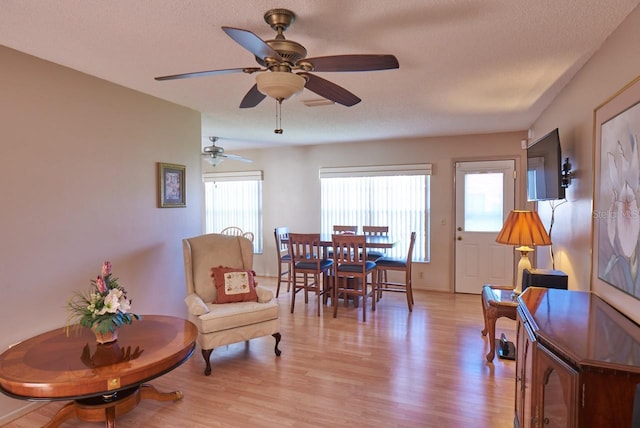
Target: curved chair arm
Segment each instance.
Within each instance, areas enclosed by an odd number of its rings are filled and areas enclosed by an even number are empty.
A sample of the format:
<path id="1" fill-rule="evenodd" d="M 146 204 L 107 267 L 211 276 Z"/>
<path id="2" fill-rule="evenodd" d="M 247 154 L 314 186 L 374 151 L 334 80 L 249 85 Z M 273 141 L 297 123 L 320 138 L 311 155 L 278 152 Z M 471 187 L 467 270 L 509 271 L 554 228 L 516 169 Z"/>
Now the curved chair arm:
<path id="1" fill-rule="evenodd" d="M 199 316 L 210 312 L 209 308 L 204 302 L 200 296 L 194 293 L 191 293 L 186 296 L 184 300 L 187 305 L 190 314 L 195 316 Z"/>
<path id="2" fill-rule="evenodd" d="M 258 302 L 261 303 L 266 303 L 272 300 L 274 296 L 272 291 L 269 289 L 256 285 L 255 288 L 256 293 L 258 297 Z"/>

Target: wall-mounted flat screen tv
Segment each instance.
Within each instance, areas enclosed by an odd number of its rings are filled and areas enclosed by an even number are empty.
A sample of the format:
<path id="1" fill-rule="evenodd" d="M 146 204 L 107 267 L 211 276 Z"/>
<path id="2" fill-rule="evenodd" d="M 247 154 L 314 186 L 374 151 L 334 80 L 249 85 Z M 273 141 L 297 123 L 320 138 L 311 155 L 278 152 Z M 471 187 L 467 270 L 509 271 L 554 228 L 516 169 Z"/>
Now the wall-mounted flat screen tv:
<path id="1" fill-rule="evenodd" d="M 565 199 L 565 189 L 562 185 L 562 169 L 561 148 L 558 129 L 556 128 L 530 145 L 527 150 L 527 192 L 529 201 L 556 200 Z"/>

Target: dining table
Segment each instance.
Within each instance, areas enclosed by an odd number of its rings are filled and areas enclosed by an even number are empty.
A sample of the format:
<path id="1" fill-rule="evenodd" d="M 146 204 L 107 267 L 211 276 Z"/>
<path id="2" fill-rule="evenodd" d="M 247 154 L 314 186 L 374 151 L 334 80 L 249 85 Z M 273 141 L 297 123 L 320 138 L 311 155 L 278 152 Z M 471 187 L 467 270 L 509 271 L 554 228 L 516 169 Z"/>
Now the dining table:
<path id="1" fill-rule="evenodd" d="M 398 244 L 399 240 L 391 235 L 366 235 L 366 244 L 367 248 L 389 249 L 394 247 Z M 332 234 L 321 234 L 320 239 L 320 246 L 327 248 L 332 246 Z"/>
<path id="2" fill-rule="evenodd" d="M 400 240 L 390 235 L 366 235 L 366 244 L 367 248 L 371 248 L 386 249 L 394 248 L 400 241 Z M 326 258 L 328 253 L 328 249 L 333 246 L 332 238 L 332 234 L 320 234 L 319 246 L 323 248 L 324 254 Z M 289 239 L 281 239 L 282 244 L 287 244 Z"/>
<path id="3" fill-rule="evenodd" d="M 366 244 L 367 248 L 389 249 L 395 247 L 400 241 L 399 239 L 391 235 L 366 235 Z M 330 249 L 333 245 L 332 236 L 334 234 L 322 234 L 321 232 L 320 237 L 319 245 L 323 250 L 323 257 L 328 258 Z M 354 306 L 358 307 L 358 299 L 352 299 Z M 329 281 L 329 277 L 325 274 L 323 277 L 323 281 Z M 289 240 L 283 239 L 281 243 L 287 244 Z"/>

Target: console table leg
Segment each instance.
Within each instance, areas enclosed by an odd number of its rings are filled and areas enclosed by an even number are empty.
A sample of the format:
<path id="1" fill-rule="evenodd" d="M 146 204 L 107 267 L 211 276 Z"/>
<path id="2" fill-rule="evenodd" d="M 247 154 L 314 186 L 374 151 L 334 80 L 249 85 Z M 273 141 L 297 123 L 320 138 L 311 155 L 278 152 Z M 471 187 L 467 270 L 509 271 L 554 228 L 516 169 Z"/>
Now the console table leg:
<path id="1" fill-rule="evenodd" d="M 495 328 L 497 317 L 497 315 L 494 310 L 488 309 L 486 315 L 486 320 L 489 337 L 490 352 L 486 356 L 487 362 L 492 362 L 494 358 L 495 354 Z"/>
<path id="2" fill-rule="evenodd" d="M 486 311 L 487 303 L 484 297 L 484 293 L 485 292 L 481 293 L 481 301 L 483 313 L 484 327 L 482 331 L 481 332 L 482 336 L 486 336 L 488 331 L 487 320 L 487 315 Z"/>

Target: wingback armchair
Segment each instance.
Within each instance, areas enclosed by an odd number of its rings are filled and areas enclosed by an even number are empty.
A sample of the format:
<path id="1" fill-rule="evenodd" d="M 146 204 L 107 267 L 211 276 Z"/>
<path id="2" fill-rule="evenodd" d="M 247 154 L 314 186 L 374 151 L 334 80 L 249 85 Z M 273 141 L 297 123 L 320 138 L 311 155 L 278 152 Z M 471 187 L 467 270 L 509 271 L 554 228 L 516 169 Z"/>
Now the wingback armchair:
<path id="1" fill-rule="evenodd" d="M 200 347 L 206 364 L 204 375 L 210 375 L 211 371 L 210 355 L 215 347 L 248 340 L 272 334 L 275 339 L 275 355 L 280 356 L 281 352 L 278 347 L 281 337 L 279 330 L 279 309 L 277 301 L 273 300 L 273 292 L 256 284 L 255 289 L 258 301 L 245 301 L 233 303 L 219 303 L 218 292 L 212 277 L 212 269 L 220 266 L 237 269 L 239 271 L 251 271 L 253 260 L 253 245 L 251 241 L 241 236 L 233 236 L 218 234 L 207 234 L 183 240 L 183 247 L 187 294 L 185 299 L 188 309 L 188 317 L 198 328 L 197 342 Z"/>

